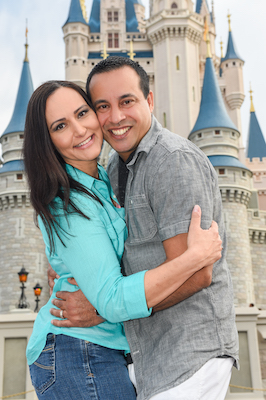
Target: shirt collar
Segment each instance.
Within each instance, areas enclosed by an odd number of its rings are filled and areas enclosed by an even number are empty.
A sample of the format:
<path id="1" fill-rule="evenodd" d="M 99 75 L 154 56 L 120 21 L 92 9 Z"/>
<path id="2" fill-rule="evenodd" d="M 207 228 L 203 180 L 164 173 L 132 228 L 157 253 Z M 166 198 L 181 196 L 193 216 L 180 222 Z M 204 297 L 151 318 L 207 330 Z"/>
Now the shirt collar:
<path id="1" fill-rule="evenodd" d="M 80 183 L 87 187 L 88 189 L 92 189 L 93 185 L 98 182 L 102 180 L 102 181 L 106 182 L 106 179 L 109 183 L 105 170 L 98 163 L 99 180 L 93 177 L 74 167 L 69 164 L 66 164 L 66 170 L 69 175 Z"/>
<path id="2" fill-rule="evenodd" d="M 142 139 L 137 148 L 135 151 L 133 158 L 126 164 L 130 166 L 134 164 L 140 152 L 144 152 L 148 154 L 150 151 L 154 146 L 157 141 L 158 136 L 162 129 L 161 125 L 154 116 L 155 115 L 152 115 L 151 124 L 150 128 L 146 134 Z"/>

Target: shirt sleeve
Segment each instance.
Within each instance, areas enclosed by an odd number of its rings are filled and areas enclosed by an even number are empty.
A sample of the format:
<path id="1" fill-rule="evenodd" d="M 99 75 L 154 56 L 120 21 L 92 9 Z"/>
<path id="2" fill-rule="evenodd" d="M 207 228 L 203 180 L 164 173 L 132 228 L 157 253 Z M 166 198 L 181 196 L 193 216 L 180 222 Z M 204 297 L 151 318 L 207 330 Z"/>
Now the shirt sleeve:
<path id="1" fill-rule="evenodd" d="M 196 204 L 200 206 L 202 210 L 201 228 L 206 229 L 210 227 L 213 217 L 213 188 L 216 184 L 211 165 L 205 155 L 200 155 L 190 150 L 188 151 L 173 151 L 161 159 L 149 182 L 149 199 L 157 224 L 161 240 L 163 241 L 179 234 L 188 232 L 192 210 Z"/>
<path id="2" fill-rule="evenodd" d="M 152 313 L 147 307 L 144 285 L 144 279 L 145 271 L 126 277 L 122 275 L 119 261 L 112 243 L 107 232 L 106 227 L 97 214 L 97 209 L 95 213 L 90 211 L 90 220 L 73 213 L 68 215 L 68 217 L 62 216 L 59 219 L 60 226 L 64 229 L 65 234 L 61 236 L 64 242 L 65 247 L 54 233 L 55 248 L 56 250 L 52 257 L 55 259 L 55 265 L 58 264 L 58 259 L 64 264 L 63 268 L 60 272 L 61 276 L 65 274 L 66 278 L 72 276 L 76 279 L 77 284 L 87 298 L 97 310 L 101 316 L 110 322 L 121 322 L 133 319 L 147 317 Z M 41 221 L 40 226 L 47 249 L 47 256 L 49 253 L 49 242 L 47 233 Z"/>

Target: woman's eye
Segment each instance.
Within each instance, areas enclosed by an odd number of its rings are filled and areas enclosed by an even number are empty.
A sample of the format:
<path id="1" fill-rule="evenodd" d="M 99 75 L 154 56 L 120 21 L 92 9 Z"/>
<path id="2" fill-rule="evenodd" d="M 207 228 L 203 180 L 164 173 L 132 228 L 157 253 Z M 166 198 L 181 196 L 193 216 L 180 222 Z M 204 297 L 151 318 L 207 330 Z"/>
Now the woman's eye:
<path id="1" fill-rule="evenodd" d="M 79 114 L 79 118 L 82 117 L 88 113 L 88 109 L 84 109 L 86 110 L 82 110 Z"/>
<path id="2" fill-rule="evenodd" d="M 62 123 L 58 125 L 57 125 L 55 129 L 56 131 L 59 130 L 63 129 L 65 126 L 65 125 L 66 124 Z"/>

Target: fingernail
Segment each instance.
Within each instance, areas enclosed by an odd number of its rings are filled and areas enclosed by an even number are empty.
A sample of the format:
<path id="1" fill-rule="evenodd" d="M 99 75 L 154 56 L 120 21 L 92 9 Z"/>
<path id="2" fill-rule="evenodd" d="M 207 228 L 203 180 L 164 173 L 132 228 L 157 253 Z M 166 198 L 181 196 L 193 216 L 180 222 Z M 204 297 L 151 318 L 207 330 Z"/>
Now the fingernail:
<path id="1" fill-rule="evenodd" d="M 197 205 L 195 205 L 193 211 L 194 212 L 195 212 L 199 213 L 200 209 L 201 208 Z"/>

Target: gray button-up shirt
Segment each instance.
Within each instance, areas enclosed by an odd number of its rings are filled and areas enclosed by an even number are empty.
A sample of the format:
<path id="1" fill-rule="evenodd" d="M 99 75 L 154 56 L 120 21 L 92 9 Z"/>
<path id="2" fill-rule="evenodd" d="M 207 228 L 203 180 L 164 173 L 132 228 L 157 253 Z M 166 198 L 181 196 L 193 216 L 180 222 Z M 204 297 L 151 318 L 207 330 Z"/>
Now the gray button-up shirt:
<path id="1" fill-rule="evenodd" d="M 153 395 L 178 385 L 189 378 L 205 363 L 212 358 L 226 354 L 238 360 L 238 337 L 235 322 L 232 282 L 225 257 L 227 247 L 222 214 L 222 207 L 216 172 L 203 152 L 191 142 L 163 128 L 153 116 L 151 127 L 138 146 L 133 158 L 128 164 L 129 174 L 126 188 L 125 207 L 129 235 L 125 245 L 123 260 L 125 269 L 127 275 L 146 269 L 152 269 L 164 262 L 166 257 L 162 242 L 167 239 L 188 231 L 192 210 L 195 204 L 201 205 L 202 213 L 202 229 L 210 228 L 212 220 L 217 221 L 224 248 L 222 258 L 214 265 L 212 285 L 176 305 L 146 318 L 124 322 L 126 334 L 130 347 L 136 373 L 138 400 L 148 399 Z M 118 192 L 118 154 L 114 154 L 109 163 L 108 172 L 114 191 Z"/>

